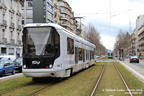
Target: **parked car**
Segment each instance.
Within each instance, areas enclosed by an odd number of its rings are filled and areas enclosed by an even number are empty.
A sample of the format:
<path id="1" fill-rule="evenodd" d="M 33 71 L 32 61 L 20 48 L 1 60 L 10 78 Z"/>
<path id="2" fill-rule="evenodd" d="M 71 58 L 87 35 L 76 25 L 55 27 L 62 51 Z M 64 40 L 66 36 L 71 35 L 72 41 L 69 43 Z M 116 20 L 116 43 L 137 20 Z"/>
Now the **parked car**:
<path id="1" fill-rule="evenodd" d="M 14 67 L 15 66 L 13 61 L 11 60 L 0 60 L 0 76 L 4 77 L 3 76 L 8 73 L 12 73 L 14 76 L 15 72 Z"/>
<path id="2" fill-rule="evenodd" d="M 16 58 L 14 61 L 15 65 L 15 70 L 20 70 L 20 72 L 22 72 L 22 68 L 23 58 L 22 57 L 18 57 L 20 58 Z"/>
<path id="3" fill-rule="evenodd" d="M 138 56 L 131 56 L 130 59 L 130 64 L 131 62 L 135 62 L 139 63 L 139 59 Z"/>
<path id="4" fill-rule="evenodd" d="M 0 59 L 5 60 L 10 60 L 14 61 L 16 58 L 16 56 L 14 55 L 0 55 Z"/>

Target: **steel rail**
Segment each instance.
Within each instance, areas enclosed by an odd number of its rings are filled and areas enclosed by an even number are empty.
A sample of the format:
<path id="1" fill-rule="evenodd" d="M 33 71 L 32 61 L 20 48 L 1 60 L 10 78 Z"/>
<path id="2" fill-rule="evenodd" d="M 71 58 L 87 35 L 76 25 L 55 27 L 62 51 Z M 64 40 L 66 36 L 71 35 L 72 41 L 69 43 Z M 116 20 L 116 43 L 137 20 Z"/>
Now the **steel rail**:
<path id="1" fill-rule="evenodd" d="M 102 71 L 101 72 L 101 73 L 97 82 L 91 94 L 91 96 L 94 96 L 94 94 L 97 88 L 102 76 L 105 69 L 106 63 L 106 61 Z"/>
<path id="2" fill-rule="evenodd" d="M 24 85 L 17 87 L 7 91 L 0 93 L 0 96 L 2 95 L 10 92 L 18 89 L 26 86 L 30 84 L 33 84 L 33 82 L 29 82 L 31 83 L 28 83 Z"/>
<path id="3" fill-rule="evenodd" d="M 37 91 L 31 94 L 30 96 L 34 96 L 47 89 L 58 83 L 58 82 L 54 83 L 53 83 Z"/>
<path id="4" fill-rule="evenodd" d="M 123 77 L 117 67 L 116 68 L 114 61 L 113 64 L 115 67 L 121 78 L 124 84 L 127 89 L 127 91 L 128 91 L 130 96 L 134 96 L 133 95 L 130 90 Z"/>

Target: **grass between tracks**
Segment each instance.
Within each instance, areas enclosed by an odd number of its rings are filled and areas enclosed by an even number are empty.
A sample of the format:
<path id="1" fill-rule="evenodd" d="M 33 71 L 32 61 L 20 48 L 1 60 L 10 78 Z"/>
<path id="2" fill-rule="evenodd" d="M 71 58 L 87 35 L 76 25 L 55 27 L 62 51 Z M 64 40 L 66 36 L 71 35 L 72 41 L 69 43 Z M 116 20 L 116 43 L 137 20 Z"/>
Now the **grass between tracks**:
<path id="1" fill-rule="evenodd" d="M 56 85 L 41 93 L 36 96 L 89 96 L 95 84 L 96 80 L 97 80 L 100 73 L 103 67 L 104 63 L 97 63 L 96 65 L 89 68 L 69 78 Z"/>
<path id="2" fill-rule="evenodd" d="M 8 90 L 21 86 L 26 84 L 27 83 L 33 82 L 31 80 L 31 78 L 25 78 L 24 76 L 20 76 L 22 77 L 19 77 L 7 80 L 3 81 L 0 81 L 0 93 L 1 93 Z"/>
<path id="3" fill-rule="evenodd" d="M 100 60 L 115 60 L 115 58 L 109 59 L 108 57 L 104 57 L 104 58 L 97 59 Z"/>
<path id="4" fill-rule="evenodd" d="M 98 87 L 95 93 L 95 95 L 102 96 L 125 96 L 126 89 L 117 71 L 112 63 L 113 62 L 108 62 L 106 65 L 105 70 L 102 77 Z"/>

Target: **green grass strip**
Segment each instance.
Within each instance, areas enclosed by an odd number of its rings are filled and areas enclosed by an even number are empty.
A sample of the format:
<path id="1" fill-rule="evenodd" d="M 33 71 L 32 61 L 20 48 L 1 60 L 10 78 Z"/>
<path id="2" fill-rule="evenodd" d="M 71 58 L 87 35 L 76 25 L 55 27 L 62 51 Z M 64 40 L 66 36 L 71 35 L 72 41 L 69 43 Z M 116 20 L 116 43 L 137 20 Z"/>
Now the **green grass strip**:
<path id="1" fill-rule="evenodd" d="M 96 59 L 99 60 L 115 60 L 115 58 L 110 59 L 107 57 L 103 57 L 105 58 Z"/>
<path id="2" fill-rule="evenodd" d="M 144 96 L 144 92 L 141 92 L 141 90 L 144 90 L 144 83 L 141 81 L 136 77 L 129 71 L 123 66 L 119 63 L 117 62 L 116 61 L 116 65 L 120 71 L 123 76 L 123 77 L 128 85 L 130 89 L 134 95 L 135 96 Z"/>
<path id="3" fill-rule="evenodd" d="M 98 95 L 99 96 L 128 96 L 124 93 L 127 91 L 126 88 L 123 83 L 117 71 L 112 63 L 113 62 L 108 62 L 106 66 L 105 70 L 102 77 L 97 89 L 97 91 L 95 93 L 96 96 Z"/>
<path id="4" fill-rule="evenodd" d="M 104 63 L 97 63 L 96 65 L 89 68 L 83 71 L 78 73 L 71 77 L 54 86 L 43 92 L 38 94 L 37 96 L 89 96 L 95 84 L 97 79 L 98 79 L 100 73 L 103 67 Z"/>
<path id="5" fill-rule="evenodd" d="M 27 78 L 23 76 L 22 76 L 20 77 L 19 77 L 7 80 L 3 81 L 0 81 L 0 93 L 7 91 L 12 89 L 26 84 L 32 82 L 31 78 Z"/>

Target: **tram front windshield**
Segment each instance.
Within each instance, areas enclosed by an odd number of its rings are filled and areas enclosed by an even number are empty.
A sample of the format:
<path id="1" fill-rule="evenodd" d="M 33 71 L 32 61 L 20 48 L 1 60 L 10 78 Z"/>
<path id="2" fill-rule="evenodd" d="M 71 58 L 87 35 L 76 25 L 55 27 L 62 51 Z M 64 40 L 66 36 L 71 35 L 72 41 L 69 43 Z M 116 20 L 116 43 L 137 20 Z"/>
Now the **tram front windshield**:
<path id="1" fill-rule="evenodd" d="M 39 28 L 32 27 L 34 28 L 25 28 L 23 34 L 24 32 L 23 42 L 24 48 L 23 55 L 26 56 L 35 56 L 44 55 L 53 56 L 54 54 L 53 55 L 54 49 L 54 42 L 53 35 L 54 37 L 54 32 L 51 31 L 54 30 L 50 27 L 37 27 Z"/>

